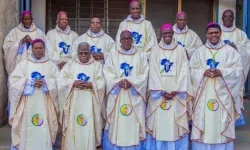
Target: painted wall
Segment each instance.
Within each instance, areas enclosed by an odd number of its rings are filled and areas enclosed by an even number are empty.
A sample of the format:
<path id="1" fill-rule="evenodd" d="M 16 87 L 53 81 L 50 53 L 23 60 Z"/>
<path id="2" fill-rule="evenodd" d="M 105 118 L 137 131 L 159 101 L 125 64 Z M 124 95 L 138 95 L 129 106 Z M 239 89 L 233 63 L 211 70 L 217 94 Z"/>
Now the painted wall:
<path id="1" fill-rule="evenodd" d="M 46 28 L 46 0 L 32 0 L 32 5 L 31 9 L 33 17 L 33 21 L 36 25 L 39 28 L 43 31 L 45 32 Z"/>
<path id="2" fill-rule="evenodd" d="M 0 18 L 1 22 L 0 29 L 0 48 L 2 51 L 2 47 L 3 43 L 5 37 L 12 28 L 16 27 L 19 23 L 19 1 L 17 0 L 1 0 L 0 11 Z M 7 77 L 3 60 L 3 51 L 0 52 L 0 86 L 1 84 L 0 93 L 0 126 L 4 125 L 5 122 L 6 124 L 7 118 L 6 110 L 7 102 Z"/>
<path id="3" fill-rule="evenodd" d="M 218 23 L 220 24 L 222 23 L 221 16 L 222 18 L 222 14 L 225 10 L 230 9 L 235 13 L 236 9 L 236 0 L 219 0 L 219 4 L 218 15 Z"/>

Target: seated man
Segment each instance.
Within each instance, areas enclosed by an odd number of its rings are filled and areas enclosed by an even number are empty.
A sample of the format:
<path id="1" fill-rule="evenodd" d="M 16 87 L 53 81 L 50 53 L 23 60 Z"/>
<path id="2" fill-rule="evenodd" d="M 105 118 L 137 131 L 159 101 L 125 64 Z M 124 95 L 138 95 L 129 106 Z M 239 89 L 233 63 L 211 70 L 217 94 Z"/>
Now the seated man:
<path id="1" fill-rule="evenodd" d="M 41 39 L 37 39 L 32 42 L 32 53 L 27 59 L 20 62 L 9 77 L 9 83 L 10 89 L 13 89 L 10 98 L 10 111 L 9 122 L 12 127 L 11 133 L 12 141 L 12 146 L 20 150 L 51 150 L 53 145 L 55 141 L 58 128 L 58 122 L 57 117 L 58 113 L 58 103 L 57 94 L 56 77 L 58 74 L 58 69 L 56 65 L 51 61 L 48 58 L 45 54 L 45 42 Z"/>
<path id="2" fill-rule="evenodd" d="M 115 44 L 113 39 L 107 34 L 102 30 L 102 25 L 101 18 L 100 18 L 96 16 L 92 16 L 90 20 L 90 27 L 88 31 L 84 34 L 82 35 L 74 42 L 72 50 L 73 50 L 72 55 L 75 55 L 77 50 L 78 45 L 82 42 L 86 42 L 90 44 L 90 50 L 91 54 L 96 61 L 102 61 L 106 60 L 109 55 L 109 52 L 114 48 Z"/>
<path id="3" fill-rule="evenodd" d="M 132 33 L 126 30 L 121 33 L 120 38 L 121 46 L 111 53 L 106 62 L 104 68 L 104 73 L 107 83 L 107 117 L 105 130 L 104 132 L 103 147 L 105 150 L 128 149 L 139 150 L 143 147 L 142 140 L 146 140 L 145 125 L 146 94 L 148 74 L 148 69 L 149 69 L 146 57 L 141 52 L 137 50 L 137 48 L 132 46 L 133 39 L 132 38 Z"/>
<path id="4" fill-rule="evenodd" d="M 11 30 L 5 38 L 4 41 L 3 47 L 5 64 L 6 70 L 9 76 L 11 73 L 15 68 L 18 63 L 22 60 L 24 60 L 28 58 L 28 56 L 31 52 L 31 46 L 32 40 L 36 39 L 37 38 L 41 38 L 44 40 L 46 39 L 45 36 L 44 32 L 37 28 L 33 21 L 32 15 L 30 11 L 23 11 L 21 17 L 21 22 L 18 26 Z"/>
<path id="5" fill-rule="evenodd" d="M 189 61 L 186 55 L 186 50 L 180 45 L 177 42 L 173 37 L 174 33 L 172 26 L 168 24 L 162 25 L 162 39 L 157 47 L 154 47 L 150 58 L 149 83 L 149 90 L 150 96 L 148 101 L 146 117 L 147 127 L 148 131 L 146 145 L 146 150 L 166 150 L 170 149 L 170 147 L 174 150 L 188 150 L 189 145 L 188 138 L 189 127 L 188 126 L 188 118 L 191 117 L 187 106 L 191 101 L 192 90 L 191 85 L 189 68 L 188 61 Z"/>
<path id="6" fill-rule="evenodd" d="M 221 29 L 219 25 L 215 23 L 209 23 L 206 29 L 207 43 L 195 51 L 191 59 L 190 64 L 192 83 L 195 95 L 193 105 L 192 122 L 193 120 L 192 129 L 192 133 L 191 137 L 193 150 L 211 150 L 213 149 L 234 150 L 235 130 L 235 122 L 237 118 L 239 118 L 241 110 L 240 96 L 240 89 L 242 73 L 242 65 L 240 56 L 234 48 L 221 41 Z"/>
<path id="7" fill-rule="evenodd" d="M 57 82 L 60 95 L 59 96 L 60 120 L 62 127 L 63 140 L 62 141 L 62 150 L 93 150 L 101 144 L 102 134 L 102 130 L 104 127 L 104 119 L 105 115 L 104 102 L 105 84 L 105 80 L 102 71 L 102 65 L 91 57 L 89 44 L 85 42 L 79 44 L 77 52 L 77 56 L 70 60 L 68 62 L 61 71 L 58 78 Z"/>
<path id="8" fill-rule="evenodd" d="M 73 42 L 79 37 L 77 33 L 71 30 L 69 25 L 68 24 L 68 17 L 66 12 L 62 11 L 58 13 L 57 18 L 57 24 L 55 28 L 49 31 L 48 32 L 46 36 L 48 41 L 48 52 L 51 60 L 55 62 L 59 67 L 61 69 L 68 60 L 71 59 L 71 55 L 70 51 L 72 47 Z"/>

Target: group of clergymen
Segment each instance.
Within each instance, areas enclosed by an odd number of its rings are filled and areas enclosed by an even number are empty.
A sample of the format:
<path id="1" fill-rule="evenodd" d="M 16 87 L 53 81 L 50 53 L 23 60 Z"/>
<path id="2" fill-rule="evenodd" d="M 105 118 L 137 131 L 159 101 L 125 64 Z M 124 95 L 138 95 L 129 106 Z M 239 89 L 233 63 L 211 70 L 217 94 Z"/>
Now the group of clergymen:
<path id="1" fill-rule="evenodd" d="M 224 12 L 222 18 L 223 24 L 209 23 L 206 28 L 207 42 L 203 45 L 200 39 L 195 32 L 188 28 L 187 23 L 188 17 L 185 12 L 181 12 L 176 15 L 176 23 L 173 27 L 169 24 L 164 24 L 161 29 L 162 39 L 158 44 L 152 25 L 141 13 L 141 6 L 138 0 L 132 0 L 129 9 L 130 14 L 120 25 L 115 41 L 101 29 L 101 18 L 95 16 L 90 19 L 90 27 L 88 31 L 79 37 L 68 25 L 67 13 L 62 11 L 57 14 L 57 26 L 45 35 L 32 21 L 32 15 L 30 11 L 24 11 L 21 17 L 22 21 L 17 28 L 12 29 L 5 39 L 3 47 L 6 68 L 9 78 L 8 86 L 10 107 L 9 122 L 12 127 L 12 149 L 27 150 L 51 150 L 55 142 L 58 131 L 62 131 L 62 150 L 93 150 L 101 147 L 106 150 L 189 150 L 189 134 L 192 141 L 192 150 L 234 150 L 235 130 L 235 124 L 244 125 L 244 119 L 242 114 L 244 83 L 249 69 L 250 53 L 250 45 L 245 33 L 233 25 L 234 19 L 234 14 L 230 9 Z M 190 135 L 189 126 L 193 127 Z"/>

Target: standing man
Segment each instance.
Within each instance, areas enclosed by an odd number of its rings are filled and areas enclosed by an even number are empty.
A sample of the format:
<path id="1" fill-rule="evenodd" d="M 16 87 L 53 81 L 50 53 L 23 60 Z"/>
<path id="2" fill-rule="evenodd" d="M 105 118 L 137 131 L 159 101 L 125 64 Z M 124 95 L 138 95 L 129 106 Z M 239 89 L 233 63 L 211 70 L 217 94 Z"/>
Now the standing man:
<path id="1" fill-rule="evenodd" d="M 46 36 L 48 41 L 48 52 L 51 60 L 56 63 L 59 67 L 61 69 L 68 60 L 71 59 L 71 54 L 70 52 L 73 42 L 79 37 L 77 33 L 71 30 L 68 24 L 68 17 L 66 12 L 62 11 L 58 13 L 56 22 L 57 22 L 56 28 L 49 31 L 48 32 Z"/>
<path id="2" fill-rule="evenodd" d="M 173 28 L 175 34 L 174 35 L 174 36 L 178 43 L 179 44 L 184 47 L 187 51 L 189 57 L 190 59 L 195 50 L 202 46 L 202 42 L 198 35 L 192 30 L 188 28 L 187 24 L 188 22 L 188 17 L 186 13 L 184 12 L 179 12 L 178 14 L 177 12 L 175 23 L 176 21 L 176 23 Z"/>
<path id="3" fill-rule="evenodd" d="M 150 21 L 146 20 L 145 19 L 141 12 L 142 7 L 139 1 L 137 0 L 131 0 L 129 7 L 129 10 L 130 14 L 124 21 L 120 23 L 118 31 L 116 37 L 117 46 L 120 47 L 120 35 L 122 31 L 127 30 L 131 32 L 133 37 L 133 45 L 140 51 L 145 53 L 148 59 L 151 52 L 151 48 L 158 43 L 157 40 L 154 30 L 154 29 Z"/>
<path id="4" fill-rule="evenodd" d="M 192 132 L 191 139 L 193 142 L 192 146 L 193 150 L 201 150 L 219 149 L 232 150 L 234 149 L 235 131 L 235 120 L 240 117 L 241 108 L 240 101 L 240 89 L 242 73 L 242 65 L 240 56 L 235 49 L 221 41 L 221 29 L 219 25 L 215 23 L 209 23 L 206 29 L 207 43 L 195 51 L 191 59 L 190 64 L 191 74 L 194 92 L 196 95 L 193 103 L 192 126 Z"/>
<path id="5" fill-rule="evenodd" d="M 58 127 L 58 104 L 57 93 L 56 78 L 59 72 L 57 66 L 53 62 L 49 60 L 45 53 L 45 42 L 41 39 L 35 39 L 32 43 L 32 54 L 26 60 L 22 60 L 17 66 L 11 74 L 9 78 L 10 88 L 12 92 L 10 99 L 11 106 L 10 109 L 9 122 L 12 127 L 11 134 L 12 142 L 12 146 L 20 150 L 51 150 L 56 138 Z"/>
<path id="6" fill-rule="evenodd" d="M 90 47 L 90 51 L 92 56 L 93 56 L 96 61 L 102 61 L 106 60 L 108 56 L 110 51 L 114 48 L 115 44 L 113 39 L 107 34 L 102 30 L 102 25 L 101 18 L 100 18 L 96 16 L 92 16 L 90 20 L 90 27 L 88 31 L 84 34 L 79 37 L 74 43 L 72 50 L 73 50 L 73 55 L 75 55 L 77 51 L 77 48 L 80 42 L 85 42 L 89 43 Z"/>
<path id="7" fill-rule="evenodd" d="M 188 122 L 188 118 L 190 118 L 190 113 L 188 113 L 188 102 L 191 102 L 192 91 L 191 84 L 189 66 L 189 61 L 186 55 L 185 49 L 180 45 L 177 42 L 173 37 L 174 33 L 172 26 L 168 24 L 166 24 L 161 27 L 162 33 L 162 39 L 159 44 L 152 52 L 150 59 L 149 82 L 149 90 L 150 96 L 148 101 L 146 117 L 147 121 L 147 127 L 148 131 L 146 145 L 146 150 L 163 150 L 167 149 L 180 150 L 188 150 L 189 145 L 188 142 L 188 135 L 189 131 Z"/>
<path id="8" fill-rule="evenodd" d="M 4 41 L 3 47 L 5 64 L 6 70 L 9 76 L 11 73 L 15 68 L 18 63 L 22 60 L 24 60 L 28 58 L 28 55 L 32 54 L 31 53 L 31 46 L 32 40 L 36 39 L 37 38 L 42 38 L 44 41 L 46 38 L 44 32 L 37 28 L 33 21 L 32 15 L 30 11 L 23 11 L 21 15 L 21 22 L 18 26 L 11 30 L 5 38 Z"/>
<path id="9" fill-rule="evenodd" d="M 225 10 L 223 13 L 222 18 L 223 24 L 221 25 L 222 33 L 221 39 L 227 44 L 231 46 L 240 54 L 243 67 L 243 74 L 241 90 L 241 97 L 242 109 L 244 109 L 243 101 L 244 91 L 244 84 L 246 81 L 250 65 L 250 43 L 248 38 L 247 37 L 246 33 L 241 30 L 234 25 L 234 12 L 231 10 Z M 240 119 L 236 121 L 236 126 L 245 124 L 245 120 L 244 119 L 243 114 L 242 114 Z"/>
<path id="10" fill-rule="evenodd" d="M 149 67 L 145 56 L 136 47 L 132 46 L 133 39 L 130 31 L 124 30 L 126 31 L 121 32 L 120 39 L 121 46 L 111 53 L 106 62 L 104 68 L 104 75 L 106 79 L 107 83 L 107 112 L 107 117 L 105 130 L 104 132 L 103 147 L 105 150 L 128 149 L 139 150 L 143 147 L 142 140 L 146 140 L 145 123 L 146 100 L 146 96 L 148 73 Z"/>
<path id="11" fill-rule="evenodd" d="M 104 126 L 104 107 L 105 81 L 102 70 L 102 65 L 91 57 L 89 44 L 85 42 L 79 44 L 77 54 L 73 59 L 69 61 L 61 71 L 57 81 L 58 88 L 60 95 L 59 94 L 60 117 L 60 122 L 62 125 L 63 131 L 62 150 L 93 150 L 101 144 L 102 133 Z"/>

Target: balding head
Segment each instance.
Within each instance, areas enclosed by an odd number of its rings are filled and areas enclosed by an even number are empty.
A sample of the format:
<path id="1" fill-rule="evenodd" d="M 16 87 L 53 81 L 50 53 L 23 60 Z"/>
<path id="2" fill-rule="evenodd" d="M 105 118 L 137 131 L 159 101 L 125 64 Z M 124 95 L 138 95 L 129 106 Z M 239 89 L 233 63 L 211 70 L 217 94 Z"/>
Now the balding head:
<path id="1" fill-rule="evenodd" d="M 82 42 L 78 44 L 78 46 L 77 53 L 81 48 L 82 47 L 83 47 L 89 50 L 90 52 L 90 45 L 86 42 Z"/>
<path id="2" fill-rule="evenodd" d="M 125 30 L 121 32 L 120 37 L 120 41 L 121 45 L 124 50 L 130 50 L 132 46 L 133 41 L 133 37 L 131 32 L 127 30 Z"/>
<path id="3" fill-rule="evenodd" d="M 177 28 L 181 30 L 182 30 L 186 27 L 188 20 L 187 14 L 184 12 L 179 12 L 178 14 L 177 12 L 175 23 L 176 21 Z"/>
<path id="4" fill-rule="evenodd" d="M 77 52 L 79 61 L 82 63 L 86 63 L 90 60 L 91 56 L 90 51 L 90 45 L 88 43 L 84 42 L 80 43 L 79 43 Z"/>

